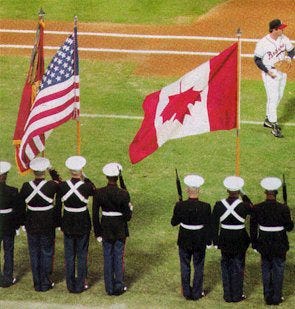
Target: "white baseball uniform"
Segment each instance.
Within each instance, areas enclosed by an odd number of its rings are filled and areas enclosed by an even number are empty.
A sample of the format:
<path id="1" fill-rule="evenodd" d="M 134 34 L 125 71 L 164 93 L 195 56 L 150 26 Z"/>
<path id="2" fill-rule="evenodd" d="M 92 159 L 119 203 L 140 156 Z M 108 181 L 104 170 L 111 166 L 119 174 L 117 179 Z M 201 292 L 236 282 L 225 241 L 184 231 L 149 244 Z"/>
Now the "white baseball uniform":
<path id="1" fill-rule="evenodd" d="M 274 66 L 277 61 L 283 60 L 286 56 L 286 52 L 290 51 L 294 48 L 292 44 L 288 38 L 283 34 L 276 39 L 278 40 L 274 40 L 270 37 L 270 33 L 258 41 L 254 53 L 255 57 L 261 58 L 263 63 L 267 69 L 272 71 L 277 77 L 273 78 L 266 73 L 267 72 L 262 71 L 262 77 L 264 84 L 266 92 L 267 97 L 266 108 L 266 115 L 270 122 L 277 122 L 277 107 L 283 95 L 286 83 L 287 78 L 287 74 L 276 70 Z"/>

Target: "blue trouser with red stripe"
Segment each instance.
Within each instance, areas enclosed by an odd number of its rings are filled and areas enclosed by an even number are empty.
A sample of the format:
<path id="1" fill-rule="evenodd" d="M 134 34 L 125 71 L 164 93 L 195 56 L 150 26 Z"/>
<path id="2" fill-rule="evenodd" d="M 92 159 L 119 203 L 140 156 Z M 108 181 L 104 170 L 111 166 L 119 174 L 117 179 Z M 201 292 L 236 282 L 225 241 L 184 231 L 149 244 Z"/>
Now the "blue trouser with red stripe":
<path id="1" fill-rule="evenodd" d="M 229 253 L 221 251 L 221 266 L 222 276 L 224 295 L 224 300 L 227 302 L 238 302 L 242 300 L 243 290 L 244 275 L 245 261 L 245 252 L 234 254 Z"/>
<path id="2" fill-rule="evenodd" d="M 3 235 L 2 239 L 0 239 L 0 247 L 3 240 L 4 257 L 3 274 L 1 274 L 2 270 L 0 268 L 1 279 L 0 286 L 5 287 L 7 287 L 11 285 L 13 281 L 13 277 L 14 257 L 14 242 L 15 234 L 10 234 L 12 235 Z"/>
<path id="3" fill-rule="evenodd" d="M 55 233 L 53 232 L 47 235 L 43 234 L 31 234 L 27 232 L 27 235 L 29 250 L 31 266 L 33 278 L 34 287 L 36 291 L 46 291 L 52 288 L 52 283 L 50 277 L 52 273 L 53 264 L 54 248 Z"/>
<path id="4" fill-rule="evenodd" d="M 181 272 L 181 280 L 182 284 L 183 296 L 188 299 L 192 299 L 196 300 L 202 297 L 203 289 L 204 262 L 205 260 L 205 249 L 203 250 L 185 249 L 179 246 L 179 253 Z M 192 288 L 190 284 L 191 276 L 191 259 L 193 259 L 194 271 L 193 283 Z"/>
<path id="5" fill-rule="evenodd" d="M 104 266 L 104 275 L 105 289 L 108 295 L 112 295 L 121 294 L 124 289 L 124 256 L 125 240 L 119 240 L 113 241 L 103 240 Z"/>
<path id="6" fill-rule="evenodd" d="M 262 256 L 261 261 L 262 276 L 264 296 L 266 303 L 278 304 L 281 302 L 284 273 L 285 265 L 285 257 L 270 257 Z"/>
<path id="7" fill-rule="evenodd" d="M 76 293 L 80 293 L 84 291 L 86 282 L 87 274 L 87 261 L 89 242 L 89 233 L 82 235 L 68 235 L 64 234 L 64 244 L 66 267 L 66 282 L 69 292 Z M 77 259 L 77 278 L 75 274 L 76 272 L 75 263 Z"/>

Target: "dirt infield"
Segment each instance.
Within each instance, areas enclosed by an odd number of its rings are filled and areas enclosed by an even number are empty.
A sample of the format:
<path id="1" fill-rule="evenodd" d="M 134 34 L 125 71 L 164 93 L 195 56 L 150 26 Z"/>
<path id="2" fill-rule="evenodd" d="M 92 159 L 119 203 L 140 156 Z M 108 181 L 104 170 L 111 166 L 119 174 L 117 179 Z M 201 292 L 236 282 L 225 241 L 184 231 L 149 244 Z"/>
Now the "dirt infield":
<path id="1" fill-rule="evenodd" d="M 279 2 L 272 0 L 265 1 L 249 0 L 244 1 L 236 0 L 230 0 L 216 7 L 205 15 L 200 17 L 191 25 L 178 24 L 169 26 L 113 24 L 105 23 L 88 23 L 78 22 L 78 32 L 103 32 L 137 34 L 172 35 L 206 36 L 236 38 L 236 31 L 239 27 L 242 32 L 242 38 L 257 39 L 265 35 L 268 31 L 268 23 L 271 19 L 279 18 L 289 25 L 284 32 L 293 41 L 295 36 L 295 0 L 283 0 Z M 168 55 L 92 52 L 80 51 L 80 58 L 104 60 L 133 61 L 137 63 L 135 73 L 142 75 L 163 75 L 178 76 L 192 69 L 203 62 L 208 60 L 211 56 L 181 55 Z M 160 39 L 127 38 L 79 36 L 79 47 L 149 50 L 201 51 L 206 52 L 219 52 L 229 46 L 232 42 Z M 34 41 L 34 34 L 5 33 L 1 32 L 0 37 L 1 44 L 19 44 L 32 45 Z M 0 29 L 25 29 L 32 30 L 36 28 L 36 21 L 10 20 L 0 20 Z M 255 65 L 252 58 L 242 58 L 242 78 L 251 79 L 260 79 L 260 72 Z M 74 24 L 62 22 L 52 22 L 46 20 L 46 30 L 66 31 L 71 32 Z M 45 34 L 45 46 L 60 46 L 65 39 L 65 35 Z M 1 55 L 30 55 L 31 49 L 13 49 L 1 48 Z M 242 42 L 242 54 L 253 54 L 255 43 Z M 295 64 L 289 74 L 289 80 L 295 80 Z M 54 56 L 55 50 L 45 51 L 45 56 Z"/>

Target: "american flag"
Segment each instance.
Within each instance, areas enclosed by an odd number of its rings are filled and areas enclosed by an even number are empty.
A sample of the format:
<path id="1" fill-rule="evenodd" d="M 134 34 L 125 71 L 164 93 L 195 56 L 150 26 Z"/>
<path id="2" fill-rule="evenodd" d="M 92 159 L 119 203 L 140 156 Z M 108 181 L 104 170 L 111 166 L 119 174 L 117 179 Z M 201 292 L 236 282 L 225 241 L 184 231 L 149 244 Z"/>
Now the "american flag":
<path id="1" fill-rule="evenodd" d="M 43 76 L 40 87 L 24 129 L 24 134 L 17 154 L 20 165 L 24 171 L 29 169 L 29 162 L 41 152 L 45 150 L 45 141 L 42 134 L 46 139 L 49 135 L 51 130 L 69 120 L 70 119 L 76 119 L 79 115 L 80 104 L 78 56 L 77 35 L 77 31 L 75 26 L 74 32 L 69 36 L 53 58 Z"/>

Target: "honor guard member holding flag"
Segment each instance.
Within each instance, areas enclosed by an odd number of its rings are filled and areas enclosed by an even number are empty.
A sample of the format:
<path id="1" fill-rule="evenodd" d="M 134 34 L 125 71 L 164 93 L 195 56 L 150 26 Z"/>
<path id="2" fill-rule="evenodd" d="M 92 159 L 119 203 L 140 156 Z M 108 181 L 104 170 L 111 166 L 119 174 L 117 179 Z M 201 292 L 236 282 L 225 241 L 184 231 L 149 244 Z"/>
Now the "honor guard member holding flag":
<path id="1" fill-rule="evenodd" d="M 246 251 L 250 243 L 250 238 L 245 228 L 245 222 L 247 215 L 250 215 L 251 211 L 251 204 L 245 203 L 239 198 L 240 192 L 244 184 L 244 180 L 240 177 L 236 176 L 229 176 L 224 179 L 223 183 L 229 194 L 227 198 L 220 201 L 216 202 L 212 213 L 213 245 L 221 250 L 221 267 L 223 287 L 224 292 L 223 297 L 226 302 L 238 302 L 243 300 L 246 298 L 243 292 L 243 288 L 245 261 L 245 257 Z"/>
<path id="2" fill-rule="evenodd" d="M 211 246 L 210 227 L 211 209 L 210 204 L 203 202 L 199 200 L 199 188 L 204 183 L 204 179 L 200 175 L 192 175 L 194 174 L 185 176 L 184 181 L 187 187 L 188 199 L 184 201 L 180 201 L 176 203 L 171 221 L 172 226 L 180 225 L 179 230 L 177 243 L 179 248 L 179 253 L 181 272 L 182 293 L 185 298 L 189 300 L 197 300 L 205 295 L 203 289 L 203 279 L 206 245 Z M 191 260 L 193 257 L 194 275 L 192 287 L 190 283 L 191 279 Z"/>
<path id="3" fill-rule="evenodd" d="M 266 197 L 265 201 L 254 206 L 250 222 L 250 229 L 252 245 L 253 249 L 257 250 L 261 255 L 261 263 L 264 299 L 267 305 L 277 305 L 283 301 L 282 294 L 282 290 L 286 257 L 286 254 L 289 248 L 288 238 L 286 232 L 292 230 L 294 226 L 290 213 L 290 210 L 288 206 L 278 202 L 276 198 L 279 189 L 282 184 L 281 179 L 274 177 L 266 177 L 261 182 L 261 186 L 265 191 Z"/>
<path id="4" fill-rule="evenodd" d="M 62 230 L 64 234 L 64 245 L 66 269 L 66 282 L 69 292 L 74 293 L 81 293 L 89 287 L 86 282 L 87 274 L 87 258 L 88 254 L 89 238 L 91 227 L 91 221 L 87 205 L 90 196 L 93 196 L 94 192 L 94 186 L 89 179 L 85 178 L 82 171 L 83 168 L 86 164 L 86 159 L 81 156 L 71 156 L 66 160 L 65 165 L 69 170 L 71 175 L 71 179 L 60 183 L 60 188 L 61 200 L 64 204 L 62 220 Z M 77 272 L 75 265 L 77 260 Z"/>
<path id="5" fill-rule="evenodd" d="M 22 213 L 24 210 L 24 204 L 21 203 L 18 191 L 18 189 L 10 186 L 6 184 L 7 175 L 11 167 L 11 163 L 4 161 L 0 161 L 0 253 L 1 251 L 1 247 L 3 242 L 4 258 L 3 273 L 1 262 L 0 265 L 0 287 L 8 287 L 16 282 L 16 278 L 13 277 L 14 263 L 14 242 L 16 231 L 20 226 Z"/>
<path id="6" fill-rule="evenodd" d="M 104 257 L 104 275 L 105 289 L 108 295 L 119 295 L 125 292 L 128 288 L 124 286 L 124 254 L 126 238 L 129 234 L 127 222 L 131 219 L 133 206 L 130 202 L 130 197 L 127 190 L 119 188 L 117 183 L 120 170 L 122 170 L 122 166 L 118 163 L 108 163 L 103 168 L 103 172 L 108 181 L 107 186 L 97 189 L 97 190 L 93 200 L 93 223 L 95 236 L 100 243 L 102 240 Z M 99 212 L 101 207 L 101 217 L 100 219 Z"/>
<path id="7" fill-rule="evenodd" d="M 52 288 L 54 285 L 50 277 L 52 273 L 53 265 L 55 230 L 59 221 L 57 216 L 60 211 L 56 208 L 61 207 L 57 205 L 54 206 L 55 198 L 58 191 L 58 184 L 52 180 L 46 180 L 45 177 L 46 170 L 50 169 L 50 161 L 46 158 L 37 157 L 32 160 L 29 165 L 34 174 L 35 178 L 34 180 L 24 183 L 20 191 L 20 195 L 27 206 L 26 215 L 25 226 L 27 234 L 31 266 L 34 286 L 35 290 L 44 292 Z"/>

